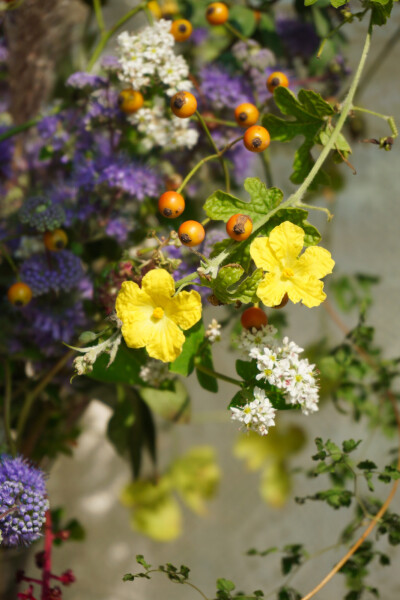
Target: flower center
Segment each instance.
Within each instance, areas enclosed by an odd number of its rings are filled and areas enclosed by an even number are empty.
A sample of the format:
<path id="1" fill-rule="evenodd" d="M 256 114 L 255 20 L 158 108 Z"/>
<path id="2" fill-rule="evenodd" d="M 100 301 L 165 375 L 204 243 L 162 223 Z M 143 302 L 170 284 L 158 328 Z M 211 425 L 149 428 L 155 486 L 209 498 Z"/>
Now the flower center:
<path id="1" fill-rule="evenodd" d="M 284 270 L 283 268 L 282 275 L 286 278 L 290 278 L 294 276 L 294 271 L 290 268 L 285 268 Z"/>
<path id="2" fill-rule="evenodd" d="M 153 312 L 152 317 L 156 319 L 161 319 L 164 315 L 164 310 L 160 307 L 156 307 Z"/>

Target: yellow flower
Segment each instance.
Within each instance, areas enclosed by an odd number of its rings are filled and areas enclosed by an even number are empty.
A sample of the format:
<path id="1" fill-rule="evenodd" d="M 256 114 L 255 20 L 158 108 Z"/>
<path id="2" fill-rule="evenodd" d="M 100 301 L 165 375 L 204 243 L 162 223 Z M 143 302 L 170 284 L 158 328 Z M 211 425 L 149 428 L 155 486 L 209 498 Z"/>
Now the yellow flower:
<path id="1" fill-rule="evenodd" d="M 201 297 L 196 291 L 184 291 L 173 296 L 175 289 L 175 284 L 173 278 L 166 270 L 156 269 L 148 272 L 143 278 L 141 288 L 135 283 L 131 281 L 125 281 L 122 285 L 116 301 L 116 310 L 118 318 L 122 321 L 122 334 L 127 345 L 132 348 L 140 348 L 145 347 L 149 355 L 164 362 L 173 362 L 181 352 L 185 337 L 182 331 L 191 328 L 201 317 Z"/>
<path id="2" fill-rule="evenodd" d="M 323 282 L 319 280 L 331 272 L 335 264 L 329 251 L 323 248 L 314 246 L 306 249 L 304 253 L 299 257 L 304 241 L 304 230 L 288 221 L 286 221 L 273 229 L 268 237 L 260 237 L 255 239 L 250 246 L 250 253 L 257 267 L 261 268 L 267 272 L 257 290 L 257 295 L 266 306 L 275 306 L 280 304 L 286 293 L 292 302 L 296 303 L 300 301 L 309 308 L 317 306 L 325 300 L 326 295 L 323 291 Z"/>

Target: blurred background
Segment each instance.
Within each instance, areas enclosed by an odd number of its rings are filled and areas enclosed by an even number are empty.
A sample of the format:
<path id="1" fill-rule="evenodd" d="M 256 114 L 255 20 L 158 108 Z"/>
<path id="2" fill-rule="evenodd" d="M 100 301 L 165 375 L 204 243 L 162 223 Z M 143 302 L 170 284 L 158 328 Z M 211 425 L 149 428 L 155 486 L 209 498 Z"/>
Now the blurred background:
<path id="1" fill-rule="evenodd" d="M 193 599 L 198 594 L 186 586 L 178 586 L 158 574 L 150 581 L 121 582 L 124 573 L 140 571 L 134 557 L 141 553 L 153 566 L 168 562 L 187 565 L 192 571 L 192 581 L 209 596 L 215 593 L 215 580 L 219 577 L 231 578 L 241 590 L 263 589 L 266 595 L 281 583 L 280 554 L 263 557 L 245 555 L 249 548 L 263 549 L 288 543 L 303 543 L 311 554 L 334 544 L 352 509 L 332 510 L 319 503 L 295 504 L 294 498 L 321 489 L 321 481 L 304 478 L 304 474 L 293 474 L 293 491 L 286 505 L 280 508 L 268 507 L 259 494 L 260 472 L 248 472 L 244 462 L 232 454 L 239 433 L 224 408 L 233 393 L 230 385 L 222 383 L 218 394 L 208 393 L 201 388 L 193 375 L 187 384 L 192 394 L 192 417 L 190 423 L 171 426 L 158 421 L 160 469 L 195 445 L 211 445 L 215 447 L 222 476 L 218 494 L 208 505 L 207 515 L 200 518 L 184 508 L 183 536 L 172 542 L 155 542 L 129 529 L 129 511 L 120 504 L 119 496 L 130 478 L 130 469 L 106 440 L 105 431 L 110 414 L 104 405 L 94 399 L 82 422 L 83 432 L 71 458 L 57 458 L 48 483 L 52 507 L 63 506 L 67 517 L 79 519 L 86 531 L 85 543 L 71 542 L 54 551 L 55 569 L 73 568 L 77 583 L 63 593 L 66 600 L 144 600 L 161 597 L 165 600 Z M 312 211 L 310 219 L 323 233 L 323 245 L 330 250 L 336 262 L 336 275 L 362 273 L 379 276 L 381 281 L 374 289 L 374 302 L 368 322 L 377 329 L 377 343 L 383 346 L 386 357 L 400 355 L 399 282 L 399 188 L 400 182 L 398 145 L 389 154 L 370 144 L 356 143 L 351 160 L 357 171 L 355 176 L 345 164 L 339 167 L 346 180 L 343 189 L 323 200 L 335 217 L 328 225 L 324 214 Z M 330 438 L 337 443 L 348 438 L 365 439 L 359 452 L 381 465 L 387 458 L 387 451 L 397 443 L 382 439 L 372 431 L 366 435 L 363 424 L 357 425 L 326 402 L 319 413 L 308 418 L 301 415 L 283 415 L 279 422 L 303 427 L 308 443 L 292 461 L 291 467 L 310 467 L 315 437 Z M 363 106 L 399 118 L 400 98 L 397 66 L 400 61 L 400 47 L 398 43 L 365 90 L 369 105 L 364 105 L 362 96 L 357 101 Z M 323 337 L 338 343 L 343 336 L 323 306 L 310 311 L 303 307 L 290 305 L 286 309 L 289 325 L 287 335 L 302 347 Z M 310 560 L 293 579 L 293 586 L 305 593 L 310 590 L 345 552 L 339 547 Z M 281 145 L 275 153 L 271 146 L 271 160 L 276 184 L 288 193 L 294 188 L 288 181 L 293 155 L 291 146 Z M 400 585 L 394 567 L 388 575 L 380 566 L 369 578 L 370 584 L 379 587 L 383 598 L 391 600 L 399 597 Z M 214 346 L 215 369 L 234 375 L 234 357 L 226 338 Z M 400 25 L 400 15 L 398 10 L 387 27 L 375 30 L 370 62 L 378 55 L 387 40 Z M 366 27 L 364 23 L 353 25 L 349 47 L 350 67 L 357 65 Z M 113 0 L 105 10 L 106 23 L 111 23 L 133 6 L 132 2 Z M 338 576 L 316 597 L 331 600 L 345 595 L 343 577 Z M 381 137 L 387 133 L 383 121 L 367 118 L 367 137 Z M 210 308 L 206 311 L 205 324 L 213 318 L 221 319 L 224 308 Z M 393 565 L 399 559 L 399 552 L 382 542 L 382 550 L 390 555 Z M 343 319 L 350 328 L 355 325 L 357 316 L 354 312 Z M 75 27 L 74 39 L 80 38 L 78 23 Z M 400 509 L 400 498 L 395 498 L 395 508 Z M 382 486 L 382 494 L 389 489 Z"/>

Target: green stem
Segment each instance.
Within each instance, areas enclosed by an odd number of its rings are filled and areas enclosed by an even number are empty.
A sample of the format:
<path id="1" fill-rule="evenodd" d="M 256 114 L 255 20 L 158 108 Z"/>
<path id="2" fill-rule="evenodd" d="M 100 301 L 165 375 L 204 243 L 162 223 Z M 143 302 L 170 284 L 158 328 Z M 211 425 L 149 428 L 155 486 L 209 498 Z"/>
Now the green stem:
<path id="1" fill-rule="evenodd" d="M 270 162 L 270 156 L 269 151 L 268 149 L 259 154 L 263 164 L 267 185 L 269 187 L 273 187 L 273 181 Z"/>
<path id="2" fill-rule="evenodd" d="M 90 59 L 87 67 L 87 71 L 90 72 L 110 39 L 118 29 L 139 12 L 147 7 L 147 2 L 142 2 L 137 6 L 124 15 L 110 30 L 103 32 L 99 41 Z"/>
<path id="3" fill-rule="evenodd" d="M 199 277 L 197 272 L 195 272 L 193 273 L 188 275 L 181 279 L 176 282 L 175 283 L 175 288 L 177 289 L 181 287 L 190 283 Z"/>
<path id="4" fill-rule="evenodd" d="M 207 115 L 206 120 L 206 122 L 210 122 L 220 124 L 229 127 L 233 127 L 238 128 L 238 124 L 236 122 L 225 120 L 210 116 Z"/>
<path id="5" fill-rule="evenodd" d="M 18 269 L 15 264 L 6 247 L 4 243 L 0 243 L 0 246 L 1 252 L 13 271 L 16 275 L 19 280 L 19 273 Z"/>
<path id="6" fill-rule="evenodd" d="M 327 215 L 327 220 L 329 221 L 333 218 L 333 214 L 330 212 L 328 208 L 307 204 L 300 202 L 296 202 L 296 206 L 300 208 L 304 208 L 308 210 L 313 210 L 325 212 Z"/>
<path id="7" fill-rule="evenodd" d="M 329 32 L 322 40 L 316 56 L 319 59 L 321 56 L 326 43 L 329 39 L 339 32 L 342 27 L 348 23 L 353 21 L 355 17 L 362 19 L 364 15 L 369 9 L 369 8 L 365 10 L 358 13 L 352 14 L 347 17 L 336 27 Z M 316 7 L 313 5 L 313 12 L 315 11 Z"/>
<path id="8" fill-rule="evenodd" d="M 221 373 L 215 371 L 205 366 L 200 364 L 196 364 L 196 361 L 195 363 L 195 368 L 200 371 L 210 376 L 232 384 L 237 386 L 242 387 L 242 381 L 232 378 L 229 377 Z"/>
<path id="9" fill-rule="evenodd" d="M 4 428 L 6 436 L 7 441 L 12 455 L 15 456 L 16 452 L 16 448 L 14 440 L 12 435 L 11 428 L 11 395 L 12 384 L 11 371 L 10 366 L 8 360 L 5 360 L 4 362 L 5 388 L 3 412 L 4 410 Z"/>
<path id="10" fill-rule="evenodd" d="M 398 130 L 395 122 L 393 117 L 392 116 L 384 115 L 380 113 L 367 109 L 353 105 L 351 110 L 355 111 L 365 113 L 382 119 L 386 121 L 390 128 L 392 133 L 392 137 L 395 138 L 398 136 Z"/>
<path id="11" fill-rule="evenodd" d="M 248 39 L 239 31 L 228 22 L 225 22 L 224 25 L 227 30 L 242 41 L 246 43 L 248 43 Z"/>
<path id="12" fill-rule="evenodd" d="M 293 205 L 299 203 L 322 166 L 329 153 L 335 145 L 341 131 L 352 106 L 353 99 L 358 86 L 368 53 L 370 46 L 372 31 L 372 23 L 370 22 L 366 38 L 359 63 L 348 93 L 342 106 L 342 110 L 339 118 L 326 145 L 319 156 L 310 172 L 302 184 L 294 194 L 289 199 Z"/>
<path id="13" fill-rule="evenodd" d="M 204 158 L 198 162 L 188 174 L 185 178 L 180 186 L 177 190 L 178 193 L 181 193 L 182 191 L 193 176 L 201 167 L 204 164 L 209 161 L 218 159 L 226 152 L 238 142 L 243 139 L 243 135 L 242 137 L 237 138 L 225 146 L 223 149 L 219 150 L 217 148 L 217 153 Z"/>
<path id="14" fill-rule="evenodd" d="M 34 126 L 42 120 L 43 116 L 40 115 L 20 125 L 10 128 L 0 135 L 0 142 L 1 142 L 10 138 L 29 129 Z M 50 116 L 55 115 L 59 113 L 64 109 L 64 105 L 60 105 L 48 113 Z"/>
<path id="15" fill-rule="evenodd" d="M 291 206 L 297 206 L 301 201 L 308 188 L 314 179 L 331 150 L 335 145 L 339 135 L 352 106 L 352 102 L 363 70 L 370 46 L 372 30 L 372 23 L 370 22 L 366 38 L 358 67 L 346 98 L 342 107 L 342 111 L 335 127 L 326 145 L 319 156 L 310 172 L 302 184 L 295 193 L 290 196 L 286 201 L 282 203 L 259 220 L 253 228 L 252 235 L 246 241 L 241 243 L 248 243 L 257 236 L 257 231 L 267 223 L 271 218 L 275 214 L 282 209 Z M 204 272 L 211 273 L 214 277 L 220 264 L 229 257 L 230 249 L 226 248 L 221 253 L 211 260 L 208 269 Z"/>
<path id="16" fill-rule="evenodd" d="M 26 423 L 28 418 L 34 401 L 37 397 L 46 387 L 50 383 L 54 377 L 64 366 L 70 359 L 75 354 L 75 350 L 70 350 L 60 359 L 31 392 L 27 394 L 19 416 L 17 427 L 17 443 L 20 447 Z"/>
<path id="17" fill-rule="evenodd" d="M 228 193 L 230 192 L 230 182 L 229 171 L 225 161 L 219 151 L 204 119 L 200 113 L 196 110 L 196 115 L 198 120 L 204 131 L 212 147 L 215 151 L 218 156 L 218 160 L 220 161 L 224 174 L 225 178 L 225 186 Z"/>
<path id="18" fill-rule="evenodd" d="M 105 32 L 105 25 L 102 10 L 101 4 L 101 0 L 93 0 L 93 6 L 98 26 L 101 33 Z"/>
<path id="19" fill-rule="evenodd" d="M 146 2 L 146 5 L 143 10 L 144 10 L 147 19 L 150 26 L 153 26 L 154 22 L 153 14 L 152 13 L 150 9 L 148 7 Z"/>

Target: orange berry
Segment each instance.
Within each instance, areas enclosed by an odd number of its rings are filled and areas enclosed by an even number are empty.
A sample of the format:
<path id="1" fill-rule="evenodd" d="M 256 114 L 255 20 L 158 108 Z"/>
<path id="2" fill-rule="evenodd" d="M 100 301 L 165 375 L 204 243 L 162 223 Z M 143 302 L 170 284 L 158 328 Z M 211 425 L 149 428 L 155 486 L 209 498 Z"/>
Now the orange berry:
<path id="1" fill-rule="evenodd" d="M 26 284 L 22 282 L 17 282 L 12 285 L 8 290 L 7 294 L 9 302 L 12 304 L 19 307 L 27 305 L 31 301 L 33 294 L 31 288 Z"/>
<path id="2" fill-rule="evenodd" d="M 48 231 L 44 234 L 43 238 L 44 244 L 47 250 L 54 251 L 58 251 L 64 249 L 68 241 L 68 237 L 64 230 L 60 229 L 57 229 L 53 231 Z"/>
<path id="3" fill-rule="evenodd" d="M 272 73 L 271 73 L 267 80 L 266 85 L 270 93 L 273 93 L 276 88 L 280 86 L 284 87 L 288 87 L 289 85 L 289 81 L 287 77 L 284 73 L 280 72 L 274 72 Z"/>
<path id="4" fill-rule="evenodd" d="M 247 215 L 239 214 L 234 214 L 228 221 L 226 225 L 226 230 L 229 236 L 233 239 L 237 241 L 242 241 L 247 239 L 251 234 L 253 228 L 253 224 L 251 219 Z"/>
<path id="5" fill-rule="evenodd" d="M 206 18 L 208 22 L 212 25 L 220 25 L 226 22 L 229 17 L 229 10 L 226 4 L 222 2 L 213 2 L 207 7 L 206 12 Z"/>
<path id="6" fill-rule="evenodd" d="M 171 99 L 171 108 L 174 114 L 178 117 L 183 118 L 187 118 L 191 116 L 196 112 L 197 108 L 197 101 L 195 97 L 191 93 L 184 91 L 180 91 L 174 95 Z"/>
<path id="7" fill-rule="evenodd" d="M 178 235 L 181 242 L 186 246 L 192 247 L 197 246 L 201 244 L 205 237 L 205 231 L 203 226 L 198 222 L 193 220 L 189 220 L 181 224 L 178 230 Z"/>
<path id="8" fill-rule="evenodd" d="M 235 119 L 237 123 L 240 127 L 248 127 L 254 125 L 257 121 L 259 117 L 259 112 L 257 108 L 254 104 L 248 103 L 243 103 L 236 107 L 235 112 Z"/>
<path id="9" fill-rule="evenodd" d="M 159 212 L 164 216 L 171 219 L 178 217 L 182 214 L 185 208 L 185 201 L 182 195 L 174 191 L 167 191 L 162 194 L 159 199 L 158 206 Z"/>
<path id="10" fill-rule="evenodd" d="M 261 152 L 265 150 L 270 144 L 270 135 L 267 129 L 261 126 L 254 125 L 247 129 L 244 135 L 244 144 L 246 148 L 250 151 L 255 152 Z"/>
<path id="11" fill-rule="evenodd" d="M 177 42 L 182 42 L 187 40 L 191 35 L 193 29 L 191 24 L 188 20 L 184 19 L 180 19 L 173 21 L 170 32 L 173 36 Z"/>
<path id="12" fill-rule="evenodd" d="M 131 89 L 126 89 L 121 91 L 118 98 L 118 103 L 120 110 L 126 114 L 131 114 L 137 111 L 142 107 L 144 103 L 144 99 L 142 94 L 138 91 Z"/>
<path id="13" fill-rule="evenodd" d="M 175 191 L 179 188 L 183 181 L 182 176 L 178 173 L 174 173 L 170 175 L 165 179 L 165 185 L 168 191 Z"/>
<path id="14" fill-rule="evenodd" d="M 242 326 L 246 329 L 250 329 L 254 328 L 259 329 L 263 326 L 267 325 L 268 321 L 267 316 L 263 310 L 257 307 L 250 307 L 243 312 L 241 316 L 241 322 Z"/>

